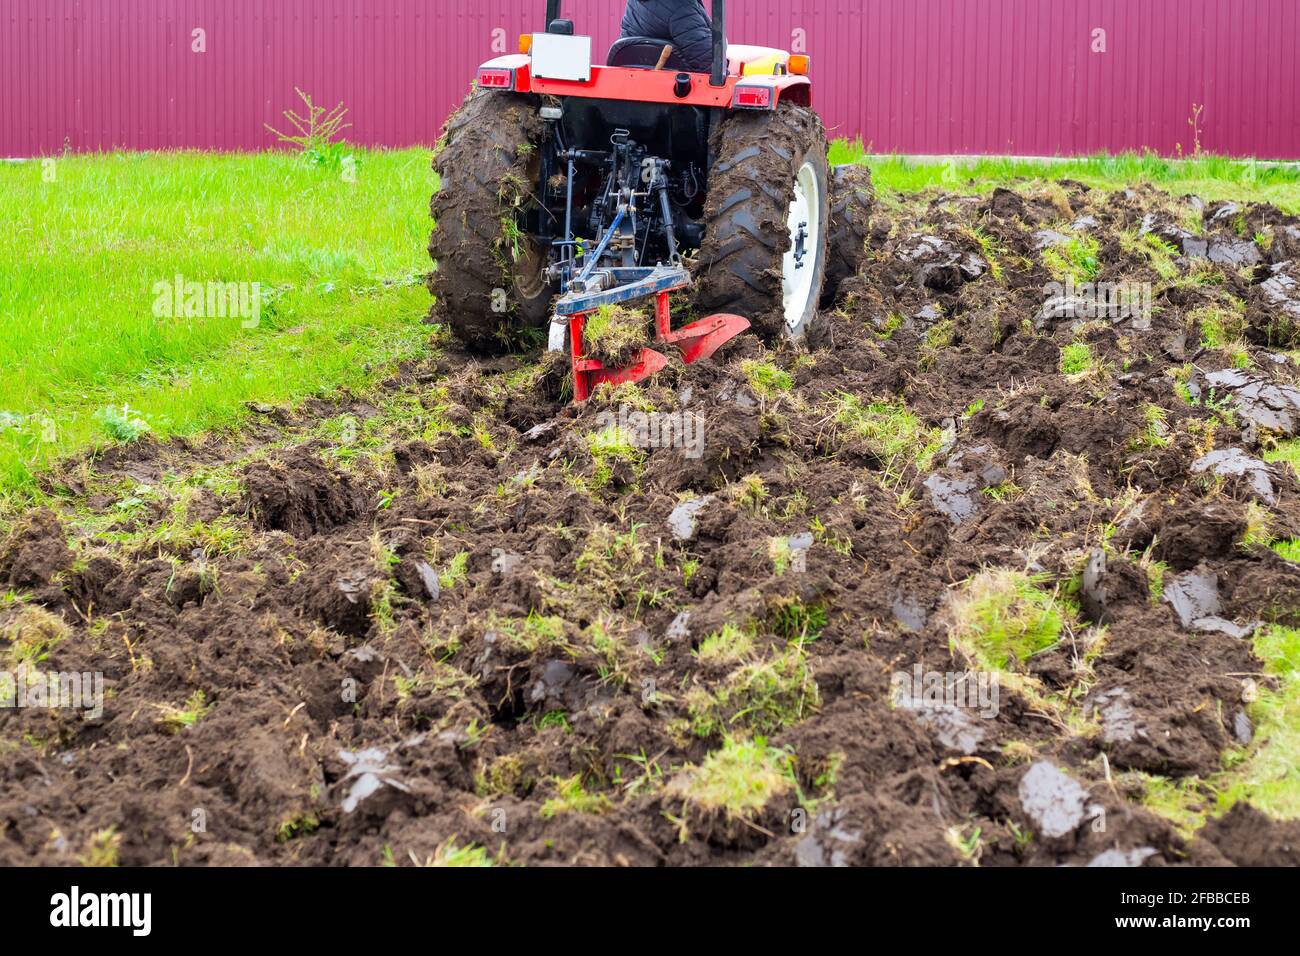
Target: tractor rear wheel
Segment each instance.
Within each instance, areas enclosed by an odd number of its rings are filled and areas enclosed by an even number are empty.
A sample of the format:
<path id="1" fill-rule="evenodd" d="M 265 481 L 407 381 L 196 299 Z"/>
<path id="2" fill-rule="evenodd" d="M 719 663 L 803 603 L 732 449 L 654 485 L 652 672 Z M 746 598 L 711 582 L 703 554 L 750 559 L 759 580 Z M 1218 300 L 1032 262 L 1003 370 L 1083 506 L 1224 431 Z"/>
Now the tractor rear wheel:
<path id="1" fill-rule="evenodd" d="M 431 199 L 431 214 L 435 222 L 428 249 L 437 266 L 429 280 L 429 290 L 436 298 L 431 317 L 448 324 L 454 334 L 468 349 L 485 354 L 500 353 L 520 344 L 530 330 L 546 327 L 553 290 L 545 278 L 546 253 L 522 228 L 525 213 L 536 191 L 542 130 L 536 101 L 531 97 L 476 90 L 447 122 L 443 140 L 435 152 L 434 169 L 440 178 L 440 189 Z"/>
<path id="2" fill-rule="evenodd" d="M 821 303 L 825 307 L 832 305 L 837 297 L 842 283 L 858 274 L 867 255 L 874 201 L 874 192 L 870 168 L 864 165 L 852 164 L 833 167 L 831 181 L 831 204 L 828 266 Z"/>
<path id="3" fill-rule="evenodd" d="M 827 141 L 820 118 L 809 108 L 782 102 L 774 112 L 735 112 L 717 126 L 710 144 L 713 162 L 705 211 L 705 237 L 699 254 L 696 305 L 701 312 L 728 312 L 744 316 L 767 341 L 802 338 L 819 305 L 827 266 L 830 199 Z"/>

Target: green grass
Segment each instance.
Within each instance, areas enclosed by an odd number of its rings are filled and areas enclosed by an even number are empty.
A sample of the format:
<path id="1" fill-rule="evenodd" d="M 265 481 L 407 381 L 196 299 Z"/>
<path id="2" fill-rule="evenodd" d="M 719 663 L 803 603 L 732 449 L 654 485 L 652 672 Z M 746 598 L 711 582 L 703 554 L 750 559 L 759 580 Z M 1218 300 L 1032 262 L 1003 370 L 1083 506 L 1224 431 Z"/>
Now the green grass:
<path id="1" fill-rule="evenodd" d="M 428 860 L 427 865 L 434 868 L 489 868 L 496 865 L 495 861 L 489 856 L 486 849 L 475 844 L 460 846 L 453 837 L 440 845 L 434 855 Z"/>
<path id="2" fill-rule="evenodd" d="M 1192 313 L 1192 317 L 1198 321 L 1201 332 L 1201 346 L 1207 349 L 1216 349 L 1232 347 L 1238 344 L 1245 332 L 1247 324 L 1244 303 L 1235 300 L 1231 309 L 1216 305 L 1207 306 Z"/>
<path id="3" fill-rule="evenodd" d="M 1023 572 L 990 569 L 969 580 L 953 604 L 953 621 L 949 634 L 954 644 L 967 650 L 987 668 L 1001 670 L 1006 668 L 1014 661 L 1023 662 L 1033 655 L 1056 644 L 1071 619 L 1071 612 L 1053 592 L 1043 587 L 1040 580 Z"/>
<path id="4" fill-rule="evenodd" d="M 930 187 L 985 192 L 1020 179 L 1073 179 L 1094 187 L 1117 189 L 1143 182 L 1159 185 L 1175 195 L 1192 192 L 1207 200 L 1228 199 L 1273 203 L 1291 214 L 1300 213 L 1300 168 L 1254 164 L 1211 155 L 1193 160 L 1167 160 L 1153 154 L 1098 155 L 1060 161 L 1015 160 L 1000 158 L 975 158 L 953 162 L 917 162 L 898 156 L 868 156 L 864 144 L 840 140 L 831 145 L 832 165 L 864 161 L 871 168 L 876 189 L 896 193 L 916 192 Z"/>
<path id="5" fill-rule="evenodd" d="M 751 386 L 761 398 L 774 398 L 793 389 L 793 377 L 787 372 L 766 361 L 747 360 L 741 364 Z"/>
<path id="6" fill-rule="evenodd" d="M 631 465 L 635 467 L 641 464 L 644 458 L 643 453 L 636 448 L 627 432 L 615 424 L 599 431 L 588 434 L 585 439 L 587 448 L 596 466 L 591 483 L 594 488 L 598 490 L 606 487 L 612 481 L 615 467 L 621 463 Z"/>
<path id="7" fill-rule="evenodd" d="M 1166 413 L 1160 406 L 1148 403 L 1145 408 L 1144 415 L 1145 428 L 1130 443 L 1133 448 L 1162 448 L 1167 447 L 1171 444 L 1170 431 Z"/>
<path id="8" fill-rule="evenodd" d="M 1070 279 L 1079 285 L 1096 281 L 1100 274 L 1099 245 L 1097 239 L 1090 238 L 1071 238 L 1059 248 L 1051 248 L 1044 251 L 1041 257 L 1053 276 L 1062 281 Z"/>
<path id="9" fill-rule="evenodd" d="M 543 615 L 535 609 L 525 618 L 493 620 L 493 624 L 504 637 L 528 653 L 535 653 L 539 647 L 558 647 L 564 644 L 565 636 L 565 622 L 557 617 Z"/>
<path id="10" fill-rule="evenodd" d="M 1090 347 L 1087 343 L 1076 342 L 1068 345 L 1061 351 L 1060 362 L 1060 371 L 1066 375 L 1078 375 L 1089 371 L 1094 363 Z"/>
<path id="11" fill-rule="evenodd" d="M 1137 228 L 1120 233 L 1119 239 L 1120 245 L 1124 252 L 1130 255 L 1140 255 L 1146 258 L 1151 266 L 1164 281 L 1174 281 L 1179 277 L 1180 271 L 1174 259 L 1181 253 L 1175 247 L 1154 233 L 1139 235 Z"/>
<path id="12" fill-rule="evenodd" d="M 774 610 L 771 617 L 771 627 L 776 634 L 788 642 L 801 646 L 818 639 L 828 622 L 828 612 L 825 604 L 819 603 L 806 604 L 796 597 L 779 603 Z"/>
<path id="13" fill-rule="evenodd" d="M 1141 786 L 1140 804 L 1172 822 L 1185 839 L 1190 839 L 1207 821 L 1207 811 L 1198 788 L 1199 781 L 1194 777 L 1178 780 L 1133 770 L 1123 778 L 1134 781 Z"/>
<path id="14" fill-rule="evenodd" d="M 545 801 L 540 811 L 541 818 L 549 820 L 559 815 L 570 813 L 589 814 L 600 814 L 609 810 L 612 806 L 608 798 L 602 794 L 589 792 L 584 785 L 582 774 L 568 778 L 555 780 L 557 795 Z"/>
<path id="15" fill-rule="evenodd" d="M 319 829 L 320 823 L 319 819 L 314 813 L 306 813 L 300 816 L 286 820 L 280 824 L 276 831 L 276 839 L 278 843 L 285 843 L 302 836 L 308 835 Z"/>
<path id="16" fill-rule="evenodd" d="M 80 859 L 82 866 L 100 868 L 110 868 L 119 866 L 119 856 L 122 834 L 118 833 L 114 826 L 94 832 L 87 841 L 86 850 Z"/>
<path id="17" fill-rule="evenodd" d="M 1247 324 L 1245 313 L 1245 304 L 1238 299 L 1233 299 L 1231 309 L 1215 305 L 1206 307 L 1193 313 L 1191 317 L 1197 320 L 1201 334 L 1201 346 L 1206 349 L 1220 351 L 1232 361 L 1235 367 L 1244 369 L 1251 367 L 1252 363 L 1244 337 Z"/>
<path id="18" fill-rule="evenodd" d="M 1245 761 L 1228 772 L 1219 792 L 1219 806 L 1225 809 L 1242 800 L 1271 815 L 1286 819 L 1300 819 L 1300 629 L 1271 626 L 1258 633 L 1255 639 L 1255 653 L 1264 662 L 1266 672 L 1279 680 L 1277 690 L 1260 688 L 1258 698 L 1250 707 L 1250 715 L 1255 725 L 1255 739 Z"/>
<path id="19" fill-rule="evenodd" d="M 637 351 L 648 343 L 650 319 L 638 310 L 618 305 L 605 305 L 589 316 L 584 332 L 587 357 L 598 359 L 610 364 L 619 364 L 629 361 Z"/>
<path id="20" fill-rule="evenodd" d="M 1265 462 L 1289 464 L 1300 477 L 1300 439 L 1287 439 L 1279 442 L 1272 448 L 1265 452 L 1264 456 Z"/>
<path id="21" fill-rule="evenodd" d="M 213 705 L 208 703 L 204 691 L 198 690 L 189 697 L 183 706 L 166 706 L 161 708 L 160 723 L 174 732 L 193 726 L 211 710 Z"/>
<path id="22" fill-rule="evenodd" d="M 668 793 L 681 797 L 688 806 L 704 811 L 722 812 L 732 819 L 751 820 L 761 812 L 769 801 L 790 791 L 794 786 L 791 754 L 770 746 L 763 737 L 750 740 L 728 738 L 721 748 L 709 754 L 700 766 L 686 768 L 668 784 Z"/>
<path id="23" fill-rule="evenodd" d="M 24 666 L 35 667 L 42 663 L 57 644 L 67 637 L 69 630 L 67 624 L 59 617 L 39 607 L 24 606 L 0 626 L 0 641 L 9 646 L 0 655 L 0 660 L 4 665 L 1 671 L 14 671 Z"/>
<path id="24" fill-rule="evenodd" d="M 430 331 L 419 323 L 430 302 L 419 281 L 427 269 L 428 198 L 434 186 L 427 151 L 360 152 L 356 183 L 287 155 L 116 154 L 60 158 L 53 182 L 45 182 L 41 163 L 0 165 L 0 262 L 0 430 L 0 496 L 31 488 L 33 477 L 59 457 L 150 432 L 161 437 L 191 434 L 239 422 L 249 401 L 276 403 L 370 382 L 396 361 L 422 352 Z M 257 283 L 275 299 L 263 307 L 256 329 L 238 318 L 156 318 L 157 283 L 172 283 L 178 274 L 188 282 Z"/>
<path id="25" fill-rule="evenodd" d="M 702 661 L 715 662 L 738 662 L 744 660 L 754 648 L 754 639 L 751 631 L 731 623 L 725 623 L 721 629 L 705 638 L 695 652 L 697 658 Z"/>
<path id="26" fill-rule="evenodd" d="M 1296 539 L 1274 542 L 1271 546 L 1273 550 L 1283 558 L 1288 561 L 1300 563 L 1300 540 Z"/>
<path id="27" fill-rule="evenodd" d="M 686 700 L 691 719 L 691 730 L 697 737 L 708 738 L 741 730 L 771 735 L 798 723 L 818 708 L 821 702 L 817 685 L 808 666 L 806 654 L 798 647 L 790 647 L 785 652 L 766 659 L 746 663 L 732 672 L 713 694 L 699 688 L 688 694 Z"/>
<path id="28" fill-rule="evenodd" d="M 896 475 L 909 461 L 923 471 L 929 468 L 942 445 L 942 433 L 937 429 L 927 428 L 905 405 L 886 402 L 863 402 L 859 397 L 846 393 L 837 395 L 833 413 L 836 424 L 863 442 L 870 452 L 878 458 L 886 472 Z"/>
<path id="29" fill-rule="evenodd" d="M 1275 818 L 1287 820 L 1300 819 L 1300 630 L 1275 625 L 1259 630 L 1254 641 L 1254 652 L 1264 663 L 1265 673 L 1276 680 L 1276 687 L 1257 687 L 1255 700 L 1247 706 L 1254 728 L 1254 739 L 1247 748 L 1233 748 L 1225 754 L 1225 769 L 1205 779 L 1189 778 L 1179 781 L 1147 774 L 1130 775 L 1143 786 L 1142 804 L 1172 821 L 1188 837 L 1213 817 L 1223 814 L 1242 801 Z"/>
<path id="30" fill-rule="evenodd" d="M 469 552 L 460 552 L 450 560 L 445 568 L 438 576 L 440 588 L 449 591 L 454 590 L 467 575 Z"/>

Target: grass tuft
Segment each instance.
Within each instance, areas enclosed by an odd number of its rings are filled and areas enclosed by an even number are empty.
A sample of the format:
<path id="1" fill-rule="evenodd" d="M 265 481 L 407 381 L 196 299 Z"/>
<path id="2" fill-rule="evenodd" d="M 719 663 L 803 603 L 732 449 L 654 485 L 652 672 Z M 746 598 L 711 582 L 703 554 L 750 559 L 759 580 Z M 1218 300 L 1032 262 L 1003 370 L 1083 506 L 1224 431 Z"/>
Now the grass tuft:
<path id="1" fill-rule="evenodd" d="M 24 606 L 11 615 L 7 621 L 0 617 L 0 639 L 8 644 L 8 669 L 16 670 L 24 666 L 33 667 L 45 661 L 54 647 L 68 636 L 70 630 L 63 619 L 39 607 Z"/>
<path id="2" fill-rule="evenodd" d="M 842 392 L 836 399 L 834 414 L 836 423 L 867 446 L 868 450 L 877 458 L 887 473 L 899 474 L 906 465 L 911 464 L 922 470 L 928 470 L 942 445 L 942 432 L 924 427 L 916 416 L 901 403 L 874 402 L 864 403 L 856 396 Z"/>
<path id="3" fill-rule="evenodd" d="M 700 661 L 725 663 L 742 661 L 749 657 L 754 647 L 754 638 L 751 630 L 727 622 L 721 629 L 705 638 L 694 653 Z"/>
<path id="4" fill-rule="evenodd" d="M 1218 807 L 1225 810 L 1238 802 L 1247 801 L 1255 808 L 1281 819 L 1300 819 L 1300 630 L 1275 625 L 1261 630 L 1255 637 L 1255 653 L 1264 663 L 1266 673 L 1276 680 L 1276 688 L 1259 688 L 1257 698 L 1248 708 L 1255 727 L 1255 737 L 1244 760 L 1228 772 L 1219 785 Z"/>
<path id="5" fill-rule="evenodd" d="M 453 557 L 438 575 L 439 585 L 442 590 L 452 591 L 467 577 L 469 552 L 460 552 Z"/>
<path id="6" fill-rule="evenodd" d="M 1072 617 L 1071 611 L 1059 600 L 1055 593 L 1044 588 L 1042 579 L 1022 572 L 1003 570 L 989 570 L 981 573 L 968 581 L 953 603 L 950 637 L 954 644 L 970 652 L 988 668 L 1001 670 L 1055 645 Z"/>
<path id="7" fill-rule="evenodd" d="M 1295 470 L 1298 477 L 1300 477 L 1300 439 L 1287 439 L 1279 442 L 1272 448 L 1265 452 L 1264 456 L 1265 462 L 1288 464 Z"/>
<path id="8" fill-rule="evenodd" d="M 1068 345 L 1061 350 L 1060 363 L 1060 371 L 1067 376 L 1073 376 L 1085 374 L 1092 369 L 1094 360 L 1088 343 L 1076 342 Z"/>
<path id="9" fill-rule="evenodd" d="M 201 690 L 196 690 L 182 706 L 164 705 L 157 705 L 160 711 L 159 723 L 170 732 L 175 733 L 194 725 L 212 709 L 212 705 L 207 702 L 205 693 Z"/>
<path id="10" fill-rule="evenodd" d="M 571 813 L 588 814 L 600 814 L 608 811 L 612 807 L 609 799 L 603 794 L 588 792 L 585 787 L 582 775 L 578 774 L 572 777 L 555 780 L 557 795 L 545 801 L 540 811 L 541 818 L 549 820 L 559 815 Z"/>
<path id="11" fill-rule="evenodd" d="M 1271 548 L 1284 559 L 1291 562 L 1300 563 L 1300 539 L 1291 539 L 1289 540 L 1272 542 Z"/>
<path id="12" fill-rule="evenodd" d="M 747 360 L 741 365 L 752 389 L 761 397 L 771 399 L 792 391 L 794 384 L 791 374 L 766 361 Z"/>
<path id="13" fill-rule="evenodd" d="M 1081 238 L 1075 237 L 1060 246 L 1045 250 L 1041 256 L 1051 275 L 1060 280 L 1072 279 L 1077 284 L 1096 282 L 1101 272 L 1098 241 L 1093 237 Z"/>
<path id="14" fill-rule="evenodd" d="M 667 785 L 668 793 L 683 799 L 687 806 L 705 812 L 721 812 L 732 820 L 752 821 L 771 800 L 788 792 L 794 787 L 793 758 L 789 752 L 769 746 L 765 738 L 759 737 L 750 740 L 727 738 L 721 748 L 710 753 L 698 767 L 692 766 L 686 768 Z"/>
<path id="15" fill-rule="evenodd" d="M 120 409 L 115 406 L 111 406 L 96 412 L 94 417 L 110 438 L 119 443 L 130 443 L 149 433 L 151 429 L 147 423 L 130 409 L 129 405 L 124 404 Z"/>
<path id="16" fill-rule="evenodd" d="M 430 865 L 436 867 L 488 868 L 495 866 L 495 862 L 488 854 L 485 848 L 472 844 L 461 846 L 456 843 L 454 837 L 439 846 Z"/>
<path id="17" fill-rule="evenodd" d="M 730 733 L 742 728 L 755 733 L 771 734 L 800 722 L 820 706 L 819 690 L 808 665 L 806 655 L 796 646 L 774 657 L 744 664 L 732 673 L 712 695 L 699 688 L 687 696 L 692 732 L 702 739 Z"/>
<path id="18" fill-rule="evenodd" d="M 592 487 L 597 490 L 605 488 L 613 481 L 615 469 L 619 464 L 624 464 L 637 468 L 644 460 L 644 455 L 633 443 L 631 437 L 627 432 L 616 425 L 612 425 L 604 429 L 587 435 L 586 440 L 587 449 L 595 465 L 595 469 L 591 481 Z"/>
<path id="19" fill-rule="evenodd" d="M 583 336 L 587 357 L 600 361 L 608 368 L 621 368 L 631 363 L 641 349 L 648 345 L 650 320 L 642 313 L 617 305 L 605 305 L 590 316 L 585 327 Z"/>

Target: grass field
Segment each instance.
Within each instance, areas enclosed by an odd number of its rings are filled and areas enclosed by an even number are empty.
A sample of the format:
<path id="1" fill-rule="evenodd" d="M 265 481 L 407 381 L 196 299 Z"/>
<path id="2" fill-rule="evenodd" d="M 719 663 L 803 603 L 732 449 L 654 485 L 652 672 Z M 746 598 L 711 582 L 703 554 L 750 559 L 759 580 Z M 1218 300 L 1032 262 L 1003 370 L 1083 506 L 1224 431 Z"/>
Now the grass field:
<path id="1" fill-rule="evenodd" d="M 249 401 L 278 402 L 369 380 L 377 370 L 422 349 L 428 330 L 420 324 L 429 302 L 420 280 L 427 268 L 428 198 L 433 185 L 427 152 L 365 153 L 348 183 L 340 172 L 306 166 L 290 155 L 220 156 L 195 153 L 69 157 L 46 164 L 0 165 L 0 212 L 7 224 L 0 240 L 0 409 L 0 493 L 23 489 L 50 461 L 109 439 L 112 422 L 102 409 L 130 407 L 121 419 L 142 421 L 158 435 L 187 434 L 235 423 Z M 239 317 L 160 317 L 154 313 L 159 283 L 174 285 L 177 276 L 198 283 L 258 283 L 271 298 L 252 329 Z"/>
<path id="2" fill-rule="evenodd" d="M 0 497 L 24 493 L 42 469 L 62 457 L 148 429 L 159 436 L 184 435 L 235 425 L 247 413 L 245 402 L 288 402 L 348 385 L 363 386 L 396 362 L 422 353 L 429 330 L 419 322 L 429 303 L 419 278 L 427 271 L 427 199 L 434 185 L 427 151 L 359 152 L 355 178 L 281 154 L 238 156 L 189 153 L 68 157 L 53 162 L 0 165 L 0 214 L 8 224 L 0 242 L 0 462 Z M 998 160 L 921 165 L 890 157 L 868 159 L 881 192 L 910 192 L 932 186 L 986 189 L 1020 177 L 1074 178 L 1111 189 L 1146 180 L 1178 192 L 1268 201 L 1300 213 L 1300 172 L 1210 158 L 1183 163 L 1126 155 L 1048 165 Z M 158 285 L 173 286 L 178 276 L 188 283 L 258 283 L 271 298 L 253 329 L 239 318 L 158 316 Z M 839 141 L 833 149 L 833 162 L 864 160 L 862 147 Z"/>

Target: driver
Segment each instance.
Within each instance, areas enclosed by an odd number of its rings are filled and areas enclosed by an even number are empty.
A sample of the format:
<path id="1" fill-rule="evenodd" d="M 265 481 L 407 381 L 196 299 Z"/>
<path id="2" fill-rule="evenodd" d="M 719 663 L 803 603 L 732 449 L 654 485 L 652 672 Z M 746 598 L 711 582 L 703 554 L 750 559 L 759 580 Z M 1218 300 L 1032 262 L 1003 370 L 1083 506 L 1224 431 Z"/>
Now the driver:
<path id="1" fill-rule="evenodd" d="M 689 72 L 708 73 L 712 67 L 712 22 L 700 0 L 629 0 L 622 22 L 622 37 L 646 37 L 664 41 L 672 45 Z"/>

